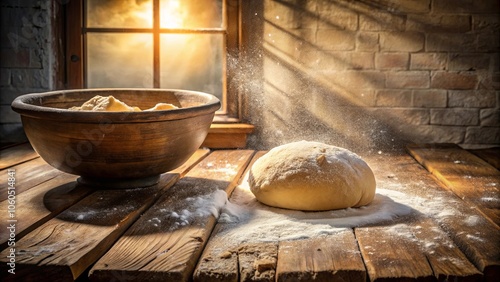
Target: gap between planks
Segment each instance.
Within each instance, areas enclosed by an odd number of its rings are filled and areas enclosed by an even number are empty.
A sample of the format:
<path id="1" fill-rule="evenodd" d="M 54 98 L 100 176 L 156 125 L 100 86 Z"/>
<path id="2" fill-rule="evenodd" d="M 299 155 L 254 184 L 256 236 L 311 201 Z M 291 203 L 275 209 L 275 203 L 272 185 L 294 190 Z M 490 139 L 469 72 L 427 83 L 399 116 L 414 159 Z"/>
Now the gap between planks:
<path id="1" fill-rule="evenodd" d="M 443 188 L 429 173 L 410 156 L 405 154 L 388 155 L 370 157 L 367 161 L 374 171 L 377 179 L 377 187 L 397 187 L 399 191 L 406 193 L 410 197 L 417 197 L 423 199 L 426 204 L 439 202 L 440 206 L 424 208 L 424 214 L 427 208 L 433 208 L 427 216 L 449 236 L 453 242 L 473 265 L 483 274 L 485 281 L 497 281 L 491 278 L 500 276 L 500 246 L 496 243 L 500 241 L 500 229 L 476 209 L 452 192 Z M 474 279 L 476 275 L 473 269 L 468 271 L 455 273 L 454 272 L 446 273 L 450 277 L 456 276 L 463 280 Z M 439 242 L 433 242 L 432 238 L 428 238 L 425 242 L 438 244 Z M 462 260 L 457 256 L 457 262 Z"/>
<path id="2" fill-rule="evenodd" d="M 500 226 L 500 197 L 499 193 L 500 181 L 500 171 L 495 168 L 477 156 L 462 149 L 458 146 L 454 144 L 413 144 L 407 146 L 409 153 L 441 182 L 449 189 L 466 201 L 473 205 L 498 226 Z"/>
<path id="3" fill-rule="evenodd" d="M 359 243 L 359 249 L 355 239 L 354 246 L 346 249 L 362 250 L 364 264 L 356 269 L 344 270 L 346 276 L 358 281 L 364 281 L 368 270 L 370 279 L 374 281 L 397 279 L 406 279 L 428 281 L 452 279 L 458 281 L 478 281 L 484 277 L 486 281 L 494 281 L 491 277 L 497 276 L 499 248 L 495 245 L 499 236 L 498 230 L 473 209 L 464 204 L 457 207 L 460 217 L 449 217 L 439 221 L 426 215 L 407 223 L 396 222 L 392 225 L 377 227 L 373 226 L 356 228 L 356 238 Z M 199 261 L 193 277 L 194 281 L 273 281 L 296 281 L 300 279 L 324 277 L 325 281 L 334 277 L 333 262 L 328 264 L 330 268 L 320 266 L 325 264 L 324 254 L 313 252 L 316 242 L 305 240 L 290 242 L 273 242 L 279 245 L 276 263 L 268 258 L 265 270 L 269 277 L 262 277 L 255 267 L 259 265 L 259 258 L 256 254 L 251 258 L 242 258 L 242 246 L 230 246 L 223 236 L 225 229 L 231 227 L 226 224 L 218 223 Z M 378 156 L 370 158 L 370 165 L 374 168 L 379 188 L 394 187 L 402 187 L 394 190 L 407 193 L 409 197 L 422 197 L 429 200 L 443 197 L 443 204 L 461 202 L 454 195 L 443 190 L 425 170 L 408 155 L 403 154 L 392 156 Z M 476 226 L 463 225 L 467 218 L 477 218 Z M 256 245 L 268 250 L 269 242 Z M 369 251 L 373 246 L 382 251 L 377 252 Z M 480 237 L 476 237 L 478 228 L 482 231 Z M 407 257 L 406 263 L 401 263 L 401 257 Z M 292 264 L 287 262 L 287 258 L 293 260 Z M 337 259 L 342 260 L 343 256 L 338 255 Z M 395 231 L 404 231 L 400 235 Z"/>
<path id="4" fill-rule="evenodd" d="M 34 279 L 44 281 L 53 281 L 55 276 L 62 281 L 72 281 L 81 275 L 87 268 L 101 257 L 128 227 L 138 218 L 141 213 L 151 206 L 160 195 L 162 191 L 172 186 L 185 171 L 191 168 L 209 152 L 204 149 L 198 151 L 182 166 L 173 173 L 162 174 L 159 184 L 146 188 L 119 190 L 97 190 L 50 220 L 47 218 L 56 214 L 55 210 L 63 209 L 57 198 L 68 196 L 63 193 L 73 191 L 64 189 L 57 191 L 57 187 L 48 191 L 39 191 L 33 200 L 39 205 L 44 205 L 49 210 L 53 209 L 52 214 L 44 217 L 42 210 L 41 219 L 27 229 L 34 229 L 16 242 L 16 275 L 5 279 Z M 11 250 L 5 249 L 2 254 L 0 269 L 5 271 L 7 254 Z M 56 202 L 47 201 L 47 197 L 52 197 Z M 29 196 L 30 188 L 25 195 Z M 37 192 L 36 188 L 33 192 Z"/>
<path id="5" fill-rule="evenodd" d="M 148 188 L 121 190 L 99 190 L 94 192 L 40 226 L 17 241 L 15 250 L 16 258 L 16 275 L 7 277 L 16 279 L 51 281 L 56 277 L 62 281 L 72 281 L 78 277 L 109 248 L 136 218 L 153 203 L 163 189 L 168 187 L 175 182 L 177 175 L 171 174 L 163 178 L 161 183 Z M 6 259 L 10 249 L 6 249 L 1 253 L 0 266 L 1 271 L 7 271 Z"/>
<path id="6" fill-rule="evenodd" d="M 168 280 L 175 281 L 189 281 L 197 261 L 216 223 L 216 215 L 198 210 L 199 206 L 194 206 L 192 201 L 213 201 L 220 191 L 230 193 L 246 167 L 254 152 L 250 150 L 240 150 L 226 151 L 213 151 L 162 196 L 140 219 L 136 221 L 118 241 L 91 269 L 89 275 L 92 281 L 108 281 L 117 277 L 132 277 L 137 280 L 162 281 Z M 228 196 L 224 196 L 224 201 L 223 205 Z M 212 206 L 217 209 L 221 207 Z"/>
<path id="7" fill-rule="evenodd" d="M 30 143 L 24 143 L 5 148 L 0 150 L 0 170 L 8 168 L 31 160 L 40 157 L 33 149 Z"/>
<path id="8" fill-rule="evenodd" d="M 93 191 L 91 188 L 76 184 L 76 176 L 63 173 L 61 174 L 30 189 L 20 194 L 16 195 L 16 211 L 15 215 L 16 223 L 16 240 L 18 240 L 33 230 L 83 198 Z M 2 250 L 7 246 L 7 241 L 10 235 L 6 232 L 2 232 L 0 236 L 0 244 Z M 3 222 L 8 222 L 9 213 L 1 213 L 0 220 Z M 7 210 L 8 200 L 0 202 L 0 209 Z"/>
<path id="9" fill-rule="evenodd" d="M 352 229 L 344 229 L 336 234 L 323 238 L 313 238 L 304 240 L 275 242 L 259 242 L 247 243 L 237 246 L 231 245 L 224 237 L 225 230 L 233 227 L 231 223 L 218 223 L 213 231 L 209 241 L 205 248 L 196 268 L 193 278 L 194 281 L 273 281 L 307 281 L 313 279 L 317 281 L 330 281 L 338 279 L 344 279 L 352 281 L 365 281 L 366 272 Z M 256 154 L 247 168 L 245 175 L 255 161 L 266 152 L 261 151 Z M 246 179 L 242 176 L 240 183 Z"/>

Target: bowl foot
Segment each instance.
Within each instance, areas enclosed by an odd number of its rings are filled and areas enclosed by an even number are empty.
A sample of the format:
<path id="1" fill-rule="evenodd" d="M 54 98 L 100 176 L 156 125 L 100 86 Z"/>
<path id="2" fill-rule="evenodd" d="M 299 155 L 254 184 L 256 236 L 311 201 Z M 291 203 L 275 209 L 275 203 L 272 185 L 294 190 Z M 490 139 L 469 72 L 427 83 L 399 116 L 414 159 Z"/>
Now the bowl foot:
<path id="1" fill-rule="evenodd" d="M 81 176 L 77 179 L 78 183 L 88 186 L 101 189 L 128 189 L 149 187 L 158 183 L 160 175 L 146 177 L 142 178 L 122 179 L 91 178 Z"/>

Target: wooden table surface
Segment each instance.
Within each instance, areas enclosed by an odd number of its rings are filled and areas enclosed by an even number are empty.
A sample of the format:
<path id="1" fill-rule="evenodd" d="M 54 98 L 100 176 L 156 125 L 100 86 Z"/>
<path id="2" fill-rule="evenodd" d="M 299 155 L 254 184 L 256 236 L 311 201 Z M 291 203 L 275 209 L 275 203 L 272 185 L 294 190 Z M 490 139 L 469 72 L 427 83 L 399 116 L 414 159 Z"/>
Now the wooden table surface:
<path id="1" fill-rule="evenodd" d="M 404 195 L 414 213 L 406 217 L 382 222 L 339 228 L 334 232 L 311 237 L 309 230 L 297 231 L 290 237 L 273 230 L 278 237 L 258 238 L 259 230 L 246 230 L 256 237 L 233 244 L 236 239 L 227 237 L 240 223 L 225 220 L 223 190 L 229 197 L 229 202 L 237 202 L 236 194 L 245 184 L 244 175 L 253 162 L 264 153 L 251 150 L 198 150 L 186 164 L 174 171 L 162 175 L 159 184 L 147 188 L 120 190 L 96 190 L 76 183 L 77 176 L 58 171 L 47 164 L 34 152 L 29 144 L 21 144 L 0 150 L 0 167 L 2 174 L 0 186 L 1 255 L 0 260 L 1 279 L 5 281 L 246 281 L 347 281 L 416 280 L 499 281 L 500 275 L 500 178 L 498 149 L 466 150 L 452 144 L 437 144 L 409 145 L 405 152 L 373 152 L 362 156 L 374 171 L 379 189 Z M 219 201 L 218 205 L 207 205 L 206 201 Z M 313 229 L 319 226 L 313 222 L 309 226 Z"/>

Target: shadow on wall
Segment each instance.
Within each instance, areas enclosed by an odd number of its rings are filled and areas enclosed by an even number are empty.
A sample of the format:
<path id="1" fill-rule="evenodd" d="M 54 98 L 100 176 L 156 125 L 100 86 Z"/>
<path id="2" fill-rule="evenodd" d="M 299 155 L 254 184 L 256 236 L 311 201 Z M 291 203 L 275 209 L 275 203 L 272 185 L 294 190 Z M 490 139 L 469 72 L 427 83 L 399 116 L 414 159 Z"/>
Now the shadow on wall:
<path id="1" fill-rule="evenodd" d="M 431 139 L 418 136 L 422 133 L 439 134 L 439 126 L 430 126 L 430 109 L 413 104 L 415 89 L 431 89 L 431 70 L 409 71 L 409 54 L 425 52 L 425 18 L 412 18 L 412 26 L 420 32 L 407 31 L 407 16 L 399 11 L 394 1 L 361 1 L 354 4 L 349 1 L 279 1 L 263 0 L 244 5 L 243 25 L 247 30 L 243 41 L 250 46 L 246 49 L 241 71 L 245 74 L 244 90 L 244 117 L 256 126 L 256 133 L 250 138 L 249 147 L 257 149 L 268 149 L 281 144 L 299 140 L 313 140 L 347 148 L 359 152 L 375 152 L 400 148 L 409 142 L 425 142 Z M 375 66 L 375 56 L 381 54 L 390 56 L 391 66 Z M 326 15 L 332 11 L 318 9 L 319 2 L 335 8 L 338 19 L 331 20 Z M 390 41 L 399 41 L 402 50 L 391 50 Z M 360 17 L 364 18 L 365 29 L 373 28 L 373 32 L 360 31 Z M 393 101 L 384 105 L 383 92 L 396 95 L 389 98 Z M 465 129 L 457 128 L 459 134 L 465 135 Z M 378 30 L 390 30 L 380 36 Z M 457 46 L 450 46 L 451 51 Z"/>
<path id="2" fill-rule="evenodd" d="M 251 23 L 244 27 L 250 26 L 252 30 L 248 32 L 247 42 L 258 42 L 262 44 L 252 44 L 252 48 L 247 50 L 245 66 L 251 69 L 244 72 L 253 74 L 252 81 L 246 83 L 247 87 L 244 92 L 247 96 L 246 107 L 248 117 L 256 127 L 256 133 L 250 138 L 249 147 L 259 149 L 268 149 L 281 144 L 299 140 L 307 140 L 323 142 L 357 151 L 376 150 L 400 148 L 403 143 L 399 134 L 395 134 L 392 129 L 374 116 L 366 106 L 373 106 L 373 90 L 359 88 L 351 83 L 363 83 L 371 86 L 383 82 L 372 73 L 362 73 L 359 66 L 353 66 L 345 52 L 332 50 L 328 51 L 314 39 L 316 30 L 307 26 L 308 22 L 316 22 L 320 15 L 308 10 L 307 1 L 297 1 L 294 5 L 285 3 L 295 19 L 282 25 L 276 24 L 280 16 L 275 16 L 274 20 L 269 20 L 264 8 L 263 2 L 258 1 L 262 6 L 252 6 Z M 357 75 L 357 82 L 345 74 Z M 332 67 L 333 63 L 340 66 L 341 70 Z M 334 23 L 321 22 L 327 26 Z M 254 82 L 260 79 L 262 84 Z M 341 31 L 338 26 L 332 26 Z"/>
<path id="3" fill-rule="evenodd" d="M 403 136 L 376 116 L 363 102 L 366 93 L 366 99 L 371 99 L 372 93 L 361 91 L 350 97 L 340 94 L 352 92 L 320 75 L 312 74 L 299 65 L 292 64 L 288 61 L 276 56 L 270 46 L 264 50 L 264 63 L 266 72 L 273 68 L 271 79 L 267 75 L 264 80 L 262 100 L 263 107 L 261 115 L 255 117 L 262 137 L 260 146 L 270 148 L 281 144 L 299 140 L 307 140 L 323 142 L 357 151 L 375 151 L 393 149 L 399 149 L 406 141 Z M 276 81 L 274 75 L 285 77 L 287 81 Z"/>

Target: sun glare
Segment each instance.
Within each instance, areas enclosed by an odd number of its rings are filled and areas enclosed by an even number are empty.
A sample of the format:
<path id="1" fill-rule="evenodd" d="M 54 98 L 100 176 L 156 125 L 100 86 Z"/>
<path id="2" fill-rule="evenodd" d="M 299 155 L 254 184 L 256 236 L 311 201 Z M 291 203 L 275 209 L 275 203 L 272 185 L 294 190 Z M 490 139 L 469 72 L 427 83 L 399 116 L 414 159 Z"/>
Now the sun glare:
<path id="1" fill-rule="evenodd" d="M 202 33 L 190 32 L 194 29 L 221 27 L 221 1 L 177 0 L 88 0 L 87 19 L 88 26 L 98 29 L 103 28 L 123 28 L 138 29 L 127 32 L 88 32 L 87 37 L 87 87 L 150 87 L 156 83 L 154 79 L 156 74 L 159 78 L 159 83 L 154 87 L 187 89 L 207 92 L 222 97 L 223 89 L 223 57 L 224 43 L 222 34 Z M 154 12 L 159 12 L 159 20 L 155 23 Z M 182 31 L 170 31 L 166 29 L 182 29 Z M 154 29 L 156 23 L 162 30 Z M 155 61 L 159 62 L 158 67 L 153 66 Z M 159 6 L 154 8 L 156 1 Z M 153 52 L 157 47 L 158 53 Z"/>
<path id="2" fill-rule="evenodd" d="M 184 15 L 180 1 L 181 0 L 161 0 L 160 3 L 160 28 L 182 28 L 184 21 Z M 131 11 L 132 16 L 139 22 L 144 22 L 147 26 L 151 27 L 153 26 L 152 5 L 152 1 L 148 1 L 136 7 L 139 8 Z"/>
<path id="3" fill-rule="evenodd" d="M 165 0 L 160 2 L 160 28 L 182 28 L 183 26 L 184 16 L 181 7 L 180 0 Z"/>

